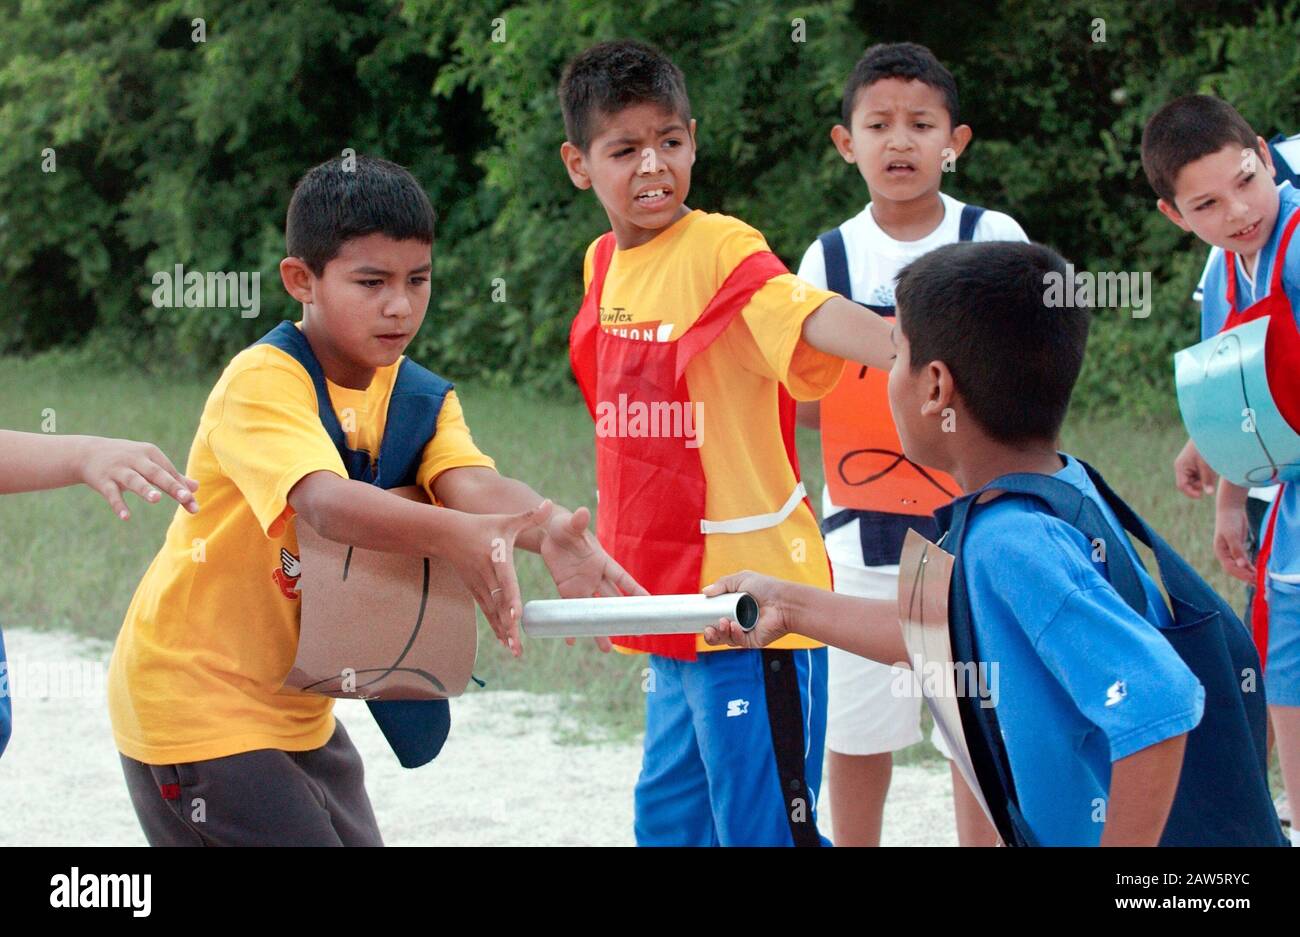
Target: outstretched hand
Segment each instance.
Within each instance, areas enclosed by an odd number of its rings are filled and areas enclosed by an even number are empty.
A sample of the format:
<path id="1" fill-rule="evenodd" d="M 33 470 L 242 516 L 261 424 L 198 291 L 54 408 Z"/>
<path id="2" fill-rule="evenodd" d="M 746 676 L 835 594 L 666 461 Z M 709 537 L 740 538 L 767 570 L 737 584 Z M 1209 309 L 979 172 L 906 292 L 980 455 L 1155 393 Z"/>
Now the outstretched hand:
<path id="1" fill-rule="evenodd" d="M 118 517 L 123 520 L 130 519 L 130 512 L 123 499 L 124 492 L 130 490 L 150 504 L 160 502 L 163 493 L 171 497 L 193 514 L 200 509 L 194 494 L 200 483 L 181 474 L 162 451 L 153 444 L 128 440 L 86 436 L 80 464 L 80 474 L 82 482 L 103 496 Z"/>
<path id="2" fill-rule="evenodd" d="M 448 557 L 459 576 L 469 589 L 498 639 L 517 659 L 522 653 L 518 630 L 522 604 L 513 555 L 516 538 L 524 531 L 548 522 L 553 509 L 552 501 L 546 500 L 531 510 L 513 514 L 470 514 L 458 512 L 460 521 L 467 528 L 459 541 L 468 547 Z"/>
<path id="3" fill-rule="evenodd" d="M 608 554 L 589 530 L 590 512 L 586 507 L 580 507 L 570 515 L 553 517 L 545 530 L 540 551 L 561 598 L 614 597 L 625 595 L 643 596 L 650 594 L 627 571 Z M 611 645 L 607 638 L 599 637 L 594 640 L 602 651 L 610 651 Z M 565 640 L 570 646 L 575 642 L 570 638 Z"/>

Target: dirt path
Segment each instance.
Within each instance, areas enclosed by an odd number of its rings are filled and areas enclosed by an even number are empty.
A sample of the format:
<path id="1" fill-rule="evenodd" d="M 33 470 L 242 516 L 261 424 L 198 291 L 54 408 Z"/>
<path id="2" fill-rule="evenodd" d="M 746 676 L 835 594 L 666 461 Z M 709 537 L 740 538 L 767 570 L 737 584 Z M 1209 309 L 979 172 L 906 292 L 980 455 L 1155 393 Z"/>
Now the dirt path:
<path id="1" fill-rule="evenodd" d="M 443 753 L 434 763 L 415 771 L 401 770 L 362 704 L 341 702 L 336 710 L 366 762 L 368 790 L 386 840 L 391 845 L 632 845 L 631 793 L 639 765 L 639 747 L 630 743 L 568 744 L 558 740 L 568 733 L 555 697 L 508 691 L 476 692 L 453 702 L 453 730 Z M 144 845 L 124 786 L 104 704 L 105 667 L 111 647 L 72 636 L 15 629 L 6 631 L 15 713 L 15 734 L 0 764 L 0 845 Z M 886 818 L 886 844 L 942 845 L 954 843 L 948 775 L 942 768 L 896 767 Z M 822 830 L 831 829 L 823 807 Z"/>

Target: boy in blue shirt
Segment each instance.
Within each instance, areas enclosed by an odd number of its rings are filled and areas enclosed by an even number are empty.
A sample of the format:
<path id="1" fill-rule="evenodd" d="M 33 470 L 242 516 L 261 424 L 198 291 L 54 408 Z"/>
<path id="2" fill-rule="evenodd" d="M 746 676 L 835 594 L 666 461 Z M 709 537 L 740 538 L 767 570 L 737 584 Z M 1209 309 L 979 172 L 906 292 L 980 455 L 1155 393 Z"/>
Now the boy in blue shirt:
<path id="1" fill-rule="evenodd" d="M 973 515 L 960 556 L 980 660 L 998 662 L 994 700 L 1020 809 L 1035 838 L 1044 845 L 1153 845 L 1160 840 L 1178 785 L 1186 736 L 1200 722 L 1204 704 L 1203 686 L 1156 628 L 1170 620 L 1159 591 L 1139 564 L 1139 576 L 1148 599 L 1145 615 L 1137 615 L 1110 583 L 1089 539 L 1032 497 L 1004 494 Z M 906 457 L 948 472 L 969 492 L 1007 473 L 1035 473 L 1063 480 L 1100 507 L 1107 522 L 1118 531 L 1117 521 L 1076 459 L 1057 451 L 1058 433 L 1082 362 L 1091 312 L 1086 308 L 1049 306 L 1044 290 L 1051 276 L 1066 276 L 1063 258 L 1041 245 L 999 242 L 947 245 L 910 264 L 898 277 L 894 336 L 896 355 L 889 377 L 889 400 Z M 706 632 L 707 641 L 760 645 L 792 629 L 881 663 L 907 661 L 895 598 L 870 600 L 835 594 L 743 573 L 722 579 L 705 592 L 748 591 L 764 606 L 758 625 L 749 635 L 724 622 Z"/>
<path id="2" fill-rule="evenodd" d="M 1288 330 L 1300 329 L 1300 238 L 1291 237 L 1300 207 L 1300 192 L 1290 185 L 1274 186 L 1274 163 L 1269 147 L 1230 104 L 1208 95 L 1189 95 L 1171 101 L 1154 114 L 1143 131 L 1142 160 L 1148 179 L 1159 198 L 1158 210 L 1174 224 L 1220 250 L 1213 255 L 1203 285 L 1201 332 L 1203 340 L 1220 332 L 1259 303 L 1269 303 L 1275 315 L 1285 316 Z M 1294 483 L 1282 485 L 1264 522 L 1258 562 L 1252 562 L 1247 547 L 1250 530 L 1246 508 L 1248 490 L 1220 479 L 1217 492 L 1214 549 L 1221 566 L 1231 576 L 1257 586 L 1251 614 L 1265 667 L 1264 687 L 1287 795 L 1293 805 L 1300 796 L 1300 491 Z M 1207 482 L 1214 476 L 1189 439 L 1176 464 L 1181 478 L 1189 475 L 1197 482 Z M 1300 836 L 1292 829 L 1292 845 L 1300 844 Z"/>

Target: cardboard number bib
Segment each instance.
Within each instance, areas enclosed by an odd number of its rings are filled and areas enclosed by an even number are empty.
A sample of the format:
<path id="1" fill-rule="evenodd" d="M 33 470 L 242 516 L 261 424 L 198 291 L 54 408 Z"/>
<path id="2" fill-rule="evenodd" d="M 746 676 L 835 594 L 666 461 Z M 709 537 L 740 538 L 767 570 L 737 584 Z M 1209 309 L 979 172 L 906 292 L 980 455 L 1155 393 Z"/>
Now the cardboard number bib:
<path id="1" fill-rule="evenodd" d="M 992 817 L 976 776 L 961 721 L 956 695 L 967 683 L 956 673 L 949 631 L 948 609 L 954 557 L 913 530 L 908 530 L 900 559 L 899 596 L 899 617 L 908 654 L 926 702 L 959 770 L 991 823 Z M 980 686 L 981 699 L 988 698 L 984 688 Z"/>
<path id="2" fill-rule="evenodd" d="M 471 595 L 446 561 L 435 558 L 365 550 L 326 539 L 298 517 L 296 521 L 300 555 L 301 628 L 296 659 L 284 687 L 341 698 L 397 700 L 446 698 L 461 695 L 469 681 L 477 649 L 475 606 Z M 415 500 L 426 500 L 415 486 L 391 490 L 395 494 Z"/>
<path id="3" fill-rule="evenodd" d="M 902 445 L 886 403 L 888 372 L 850 364 L 831 393 L 821 401 L 821 426 L 825 476 L 832 502 L 842 507 L 899 514 L 928 516 L 960 494 L 959 484 L 946 473 L 911 462 L 902 453 Z"/>
<path id="4" fill-rule="evenodd" d="M 1245 487 L 1300 480 L 1300 438 L 1281 414 L 1269 385 L 1265 364 L 1265 349 L 1270 320 L 1267 315 L 1234 327 L 1175 354 L 1175 371 L 1178 400 L 1184 423 L 1199 452 L 1218 473 L 1234 484 Z"/>

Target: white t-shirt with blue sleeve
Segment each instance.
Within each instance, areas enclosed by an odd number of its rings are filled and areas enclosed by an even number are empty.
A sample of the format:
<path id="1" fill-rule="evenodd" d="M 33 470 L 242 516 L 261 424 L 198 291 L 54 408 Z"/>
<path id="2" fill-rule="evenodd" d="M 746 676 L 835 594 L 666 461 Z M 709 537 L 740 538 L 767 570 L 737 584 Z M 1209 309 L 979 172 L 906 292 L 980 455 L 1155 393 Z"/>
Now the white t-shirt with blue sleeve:
<path id="1" fill-rule="evenodd" d="M 1201 722 L 1205 689 L 1155 626 L 1170 624 L 1171 616 L 1156 584 L 1138 563 L 1139 575 L 1149 598 L 1145 618 L 1134 612 L 1106 579 L 1103 564 L 1093 562 L 1093 545 L 1079 530 L 1048 512 L 1038 500 L 1008 493 L 981 507 L 973 516 L 962 546 L 962 560 L 979 658 L 990 665 L 989 680 L 1022 814 L 1043 845 L 1099 845 L 1109 793 L 1111 763 L 1192 729 Z M 1066 456 L 1066 466 L 1054 476 L 1074 486 L 1096 503 L 1117 533 L 1121 527 L 1076 459 Z M 1123 538 L 1126 550 L 1137 560 L 1133 547 Z"/>

